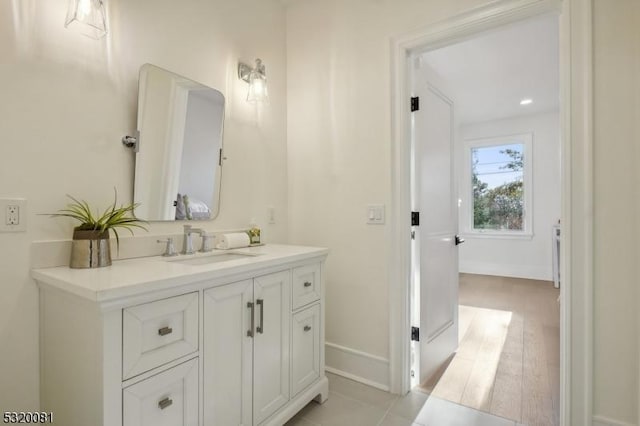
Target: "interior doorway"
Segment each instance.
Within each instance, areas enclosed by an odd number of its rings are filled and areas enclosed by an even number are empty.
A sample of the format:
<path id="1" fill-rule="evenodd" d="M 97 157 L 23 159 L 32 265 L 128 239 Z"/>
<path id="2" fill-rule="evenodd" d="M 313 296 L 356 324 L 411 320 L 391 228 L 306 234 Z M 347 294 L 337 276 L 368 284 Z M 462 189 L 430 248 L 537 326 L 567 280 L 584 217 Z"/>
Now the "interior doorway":
<path id="1" fill-rule="evenodd" d="M 560 423 L 560 291 L 554 287 L 557 236 L 561 207 L 561 123 L 559 75 L 559 19 L 556 12 L 519 21 L 468 37 L 464 42 L 422 50 L 408 59 L 415 101 L 412 105 L 411 209 L 420 212 L 419 225 L 412 228 L 410 312 L 413 339 L 410 344 L 410 386 L 444 399 L 524 423 L 556 425 Z"/>

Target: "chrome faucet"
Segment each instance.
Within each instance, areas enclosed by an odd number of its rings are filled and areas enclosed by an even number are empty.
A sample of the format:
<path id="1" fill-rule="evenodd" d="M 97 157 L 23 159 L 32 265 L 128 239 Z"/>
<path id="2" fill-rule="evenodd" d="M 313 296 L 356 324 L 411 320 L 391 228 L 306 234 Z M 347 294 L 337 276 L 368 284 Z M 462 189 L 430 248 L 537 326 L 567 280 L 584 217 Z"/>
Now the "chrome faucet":
<path id="1" fill-rule="evenodd" d="M 173 239 L 173 238 L 169 237 L 169 238 L 161 240 L 157 240 L 158 243 L 166 243 L 166 246 L 165 251 L 162 255 L 162 256 L 167 257 L 177 256 L 178 254 L 175 250 Z"/>
<path id="2" fill-rule="evenodd" d="M 202 242 L 201 249 L 198 251 L 204 253 L 212 251 L 213 247 L 211 245 L 211 241 L 215 239 L 215 235 L 206 232 L 201 232 Z"/>
<path id="3" fill-rule="evenodd" d="M 190 225 L 184 225 L 183 249 L 182 254 L 194 254 L 195 252 L 193 247 L 192 234 L 195 233 L 202 235 L 205 233 L 202 229 L 194 228 Z"/>

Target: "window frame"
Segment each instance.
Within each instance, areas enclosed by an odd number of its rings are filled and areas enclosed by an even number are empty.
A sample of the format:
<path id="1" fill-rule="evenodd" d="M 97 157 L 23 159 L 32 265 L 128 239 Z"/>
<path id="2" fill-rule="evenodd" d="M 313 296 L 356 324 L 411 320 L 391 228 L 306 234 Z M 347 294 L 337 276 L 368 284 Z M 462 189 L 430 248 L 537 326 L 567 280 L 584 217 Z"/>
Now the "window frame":
<path id="1" fill-rule="evenodd" d="M 478 238 L 532 239 L 533 235 L 533 151 L 532 147 L 533 141 L 533 132 L 527 133 L 481 138 L 465 139 L 463 145 L 463 173 L 462 192 L 465 196 L 461 200 L 464 236 Z M 483 230 L 474 228 L 473 205 L 474 201 L 472 179 L 472 171 L 473 165 L 472 150 L 476 148 L 484 148 L 521 143 L 524 147 L 523 184 L 524 210 L 523 219 L 524 225 L 523 230 Z"/>

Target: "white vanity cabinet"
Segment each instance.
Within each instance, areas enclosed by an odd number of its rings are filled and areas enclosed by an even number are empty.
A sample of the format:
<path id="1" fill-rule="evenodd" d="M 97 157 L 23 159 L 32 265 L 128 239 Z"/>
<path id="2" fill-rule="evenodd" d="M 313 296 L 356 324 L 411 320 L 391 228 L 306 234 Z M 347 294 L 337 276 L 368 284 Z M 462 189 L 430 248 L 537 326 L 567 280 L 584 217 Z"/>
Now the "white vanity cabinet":
<path id="1" fill-rule="evenodd" d="M 253 254 L 241 259 L 194 266 L 171 263 L 159 258 L 135 259 L 116 262 L 111 267 L 92 270 L 73 270 L 61 267 L 34 270 L 33 274 L 40 286 L 41 356 L 41 409 L 53 412 L 56 423 L 72 426 L 100 425 L 109 426 L 181 426 L 282 425 L 313 398 L 323 403 L 328 396 L 328 382 L 324 373 L 324 318 L 322 270 L 327 250 L 305 247 L 269 245 L 247 249 Z"/>

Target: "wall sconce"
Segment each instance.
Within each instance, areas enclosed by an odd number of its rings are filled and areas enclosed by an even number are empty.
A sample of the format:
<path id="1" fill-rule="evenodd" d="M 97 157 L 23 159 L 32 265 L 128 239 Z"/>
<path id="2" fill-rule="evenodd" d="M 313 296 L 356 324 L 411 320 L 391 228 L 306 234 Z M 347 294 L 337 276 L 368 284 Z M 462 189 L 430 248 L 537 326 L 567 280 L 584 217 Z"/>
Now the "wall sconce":
<path id="1" fill-rule="evenodd" d="M 269 103 L 267 84 L 266 78 L 265 67 L 262 63 L 261 59 L 256 59 L 256 64 L 255 68 L 251 68 L 250 66 L 243 63 L 239 63 L 238 68 L 238 77 L 248 83 L 249 83 L 248 95 L 247 96 L 247 101 L 252 103 L 261 102 L 265 104 Z"/>
<path id="2" fill-rule="evenodd" d="M 74 29 L 86 36 L 97 40 L 103 37 L 107 34 L 106 17 L 105 8 L 102 0 L 69 0 L 69 4 L 65 24 L 65 28 Z"/>

